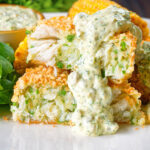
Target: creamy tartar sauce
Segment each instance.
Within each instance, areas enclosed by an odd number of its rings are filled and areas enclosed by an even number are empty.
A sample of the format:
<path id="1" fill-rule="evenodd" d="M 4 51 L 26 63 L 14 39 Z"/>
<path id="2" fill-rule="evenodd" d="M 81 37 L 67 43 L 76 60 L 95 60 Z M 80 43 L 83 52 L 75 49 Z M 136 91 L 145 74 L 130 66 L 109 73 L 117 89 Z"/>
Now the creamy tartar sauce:
<path id="1" fill-rule="evenodd" d="M 2 6 L 4 7 L 0 7 L 0 31 L 7 31 L 20 29 L 25 28 L 30 28 L 37 23 L 38 17 L 38 15 L 30 9 L 25 9 L 20 7 L 14 6 Z"/>
<path id="2" fill-rule="evenodd" d="M 107 54 L 107 47 L 112 47 L 109 44 L 109 39 L 117 33 L 129 31 L 138 38 L 136 39 L 141 39 L 141 33 L 140 29 L 131 22 L 129 12 L 126 10 L 111 6 L 104 10 L 102 10 L 92 15 L 88 15 L 84 13 L 80 13 L 74 18 L 74 22 L 76 33 L 76 37 L 78 40 L 78 48 L 77 48 L 80 52 L 81 56 L 79 60 L 76 64 L 77 65 L 75 71 L 70 74 L 68 78 L 68 83 L 69 87 L 73 94 L 77 104 L 77 107 L 75 111 L 72 116 L 72 122 L 76 125 L 72 128 L 78 132 L 83 133 L 87 135 L 96 136 L 106 134 L 111 134 L 115 133 L 118 129 L 118 124 L 114 122 L 113 111 L 111 107 L 112 99 L 112 90 L 107 84 L 108 80 L 107 79 L 108 75 L 103 73 L 103 64 L 105 64 L 105 60 L 100 53 Z"/>

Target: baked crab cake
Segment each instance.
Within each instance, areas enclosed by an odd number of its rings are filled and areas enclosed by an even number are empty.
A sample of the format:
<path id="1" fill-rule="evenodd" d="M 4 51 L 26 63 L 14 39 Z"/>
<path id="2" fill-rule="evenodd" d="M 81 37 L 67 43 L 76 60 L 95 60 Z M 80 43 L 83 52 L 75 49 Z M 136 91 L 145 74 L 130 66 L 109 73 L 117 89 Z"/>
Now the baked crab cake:
<path id="1" fill-rule="evenodd" d="M 55 62 L 54 56 L 57 54 L 57 50 L 58 50 L 61 44 L 57 43 L 61 40 L 63 45 L 63 39 L 65 40 L 69 39 L 70 40 L 71 35 L 74 35 L 74 27 L 72 23 L 72 19 L 68 17 L 60 16 L 62 17 L 54 17 L 48 20 L 43 20 L 39 22 L 37 26 L 33 28 L 24 40 L 24 41 L 21 42 L 15 53 L 15 57 L 14 66 L 17 72 L 21 74 L 23 74 L 24 73 L 26 68 L 31 67 L 33 67 L 44 63 L 52 66 Z"/>
<path id="2" fill-rule="evenodd" d="M 27 69 L 27 71 L 18 81 L 15 87 L 14 94 L 12 100 L 13 104 L 12 109 L 14 120 L 20 120 L 26 122 L 33 122 L 35 121 L 48 123 L 71 122 L 75 131 L 81 133 L 92 136 L 96 136 L 108 134 L 115 134 L 119 127 L 118 122 L 139 125 L 143 125 L 145 122 L 145 117 L 141 110 L 140 94 L 128 84 L 128 80 L 131 76 L 134 70 L 135 58 L 136 51 L 140 46 L 142 38 L 142 34 L 141 29 L 131 22 L 130 13 L 129 11 L 113 6 L 107 8 L 90 15 L 83 13 L 77 14 L 73 20 L 68 17 L 56 17 L 49 20 L 42 21 L 35 27 L 16 51 L 15 60 L 15 67 L 18 72 L 23 73 L 26 68 L 31 67 L 40 66 L 37 68 Z M 19 61 L 19 54 L 21 57 Z"/>
<path id="3" fill-rule="evenodd" d="M 63 68 L 67 69 L 76 70 L 79 64 L 83 62 L 83 54 L 86 48 L 82 46 L 83 41 L 87 42 L 89 41 L 85 41 L 87 33 L 89 34 L 85 24 L 85 31 L 82 31 L 84 36 L 78 36 L 79 24 L 74 20 L 74 23 L 71 18 L 67 17 L 56 17 L 49 20 L 41 21 L 38 25 L 32 32 L 20 45 L 15 54 L 15 59 L 14 66 L 18 73 L 23 73 L 26 67 L 32 67 L 36 66 L 40 64 L 44 64 L 48 66 L 56 66 L 62 69 Z M 130 22 L 129 14 L 125 11 L 127 16 L 123 16 L 120 12 L 114 11 L 113 14 L 118 13 L 118 17 L 115 21 L 114 26 L 116 25 L 118 31 L 115 31 L 114 35 L 109 35 L 107 39 L 101 41 L 103 41 L 99 49 L 97 46 L 97 52 L 96 57 L 101 57 L 100 63 L 103 67 L 101 69 L 103 73 L 116 83 L 123 83 L 126 79 L 130 78 L 134 69 L 134 63 L 135 51 L 137 47 L 137 41 L 139 44 L 140 37 L 141 35 L 140 31 L 135 25 Z M 99 22 L 104 22 L 99 17 L 96 21 L 91 21 L 91 26 Z M 98 36 L 102 36 L 101 34 L 99 35 L 95 35 L 97 38 L 92 35 L 93 40 L 97 39 L 97 44 L 99 40 Z M 120 24 L 128 26 L 125 30 L 120 26 L 117 26 Z M 89 19 L 96 18 L 95 14 L 88 17 Z M 119 16 L 124 18 L 120 20 Z M 138 38 L 139 40 L 137 40 L 137 35 L 139 36 Z M 132 31 L 129 30 L 134 30 L 134 34 Z M 128 22 L 126 18 L 129 18 Z M 108 26 L 104 28 L 109 28 Z"/>
<path id="4" fill-rule="evenodd" d="M 49 123 L 67 123 L 70 119 L 72 112 L 75 110 L 76 104 L 72 95 L 68 88 L 67 84 L 67 80 L 68 72 L 66 71 L 57 69 L 55 70 L 51 67 L 38 66 L 40 67 L 33 69 L 27 69 L 25 74 L 18 80 L 14 89 L 14 94 L 12 98 L 13 105 L 12 103 L 11 109 L 13 116 L 13 120 L 15 121 L 19 121 L 27 123 L 34 123 L 38 122 Z M 56 73 L 57 70 L 57 75 Z"/>

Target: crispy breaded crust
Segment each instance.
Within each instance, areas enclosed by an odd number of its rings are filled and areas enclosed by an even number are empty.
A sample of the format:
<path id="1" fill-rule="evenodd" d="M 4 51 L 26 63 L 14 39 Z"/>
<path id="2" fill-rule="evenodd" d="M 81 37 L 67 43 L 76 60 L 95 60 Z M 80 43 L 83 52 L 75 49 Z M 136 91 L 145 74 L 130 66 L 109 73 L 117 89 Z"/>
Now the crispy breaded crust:
<path id="1" fill-rule="evenodd" d="M 27 88 L 25 87 L 32 86 L 37 87 L 37 88 L 41 86 L 47 86 L 47 85 L 53 88 L 55 88 L 59 86 L 67 86 L 67 78 L 69 73 L 68 71 L 56 68 L 56 70 L 54 70 L 54 68 L 53 67 L 39 66 L 40 67 L 30 69 L 26 69 L 26 73 L 21 77 L 19 79 L 16 83 L 15 87 L 14 88 L 14 94 L 11 101 L 14 102 L 18 102 L 19 100 L 18 96 L 21 94 L 19 93 Z M 57 76 L 54 75 L 57 74 Z M 57 71 L 57 73 L 55 72 L 56 71 Z"/>

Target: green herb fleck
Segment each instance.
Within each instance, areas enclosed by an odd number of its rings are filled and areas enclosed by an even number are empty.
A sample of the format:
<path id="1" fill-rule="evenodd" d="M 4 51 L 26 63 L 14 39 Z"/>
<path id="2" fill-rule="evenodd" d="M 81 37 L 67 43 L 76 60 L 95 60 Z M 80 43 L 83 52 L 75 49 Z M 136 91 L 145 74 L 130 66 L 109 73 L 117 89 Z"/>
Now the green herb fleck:
<path id="1" fill-rule="evenodd" d="M 36 94 L 39 94 L 39 90 L 37 88 L 36 90 Z"/>
<path id="2" fill-rule="evenodd" d="M 71 42 L 74 40 L 75 36 L 73 33 L 72 35 L 68 35 L 67 38 L 68 41 Z"/>
<path id="3" fill-rule="evenodd" d="M 127 72 L 124 70 L 121 72 L 124 74 Z"/>
<path id="4" fill-rule="evenodd" d="M 30 111 L 28 112 L 32 115 L 34 115 L 34 111 Z"/>
<path id="5" fill-rule="evenodd" d="M 61 124 L 66 122 L 67 121 L 62 121 L 58 120 L 58 122 L 57 120 L 58 124 Z"/>
<path id="6" fill-rule="evenodd" d="M 57 62 L 56 65 L 57 67 L 62 69 L 64 65 L 63 64 L 61 61 Z"/>
<path id="7" fill-rule="evenodd" d="M 19 107 L 18 106 L 20 105 L 16 102 L 13 102 L 13 106 Z"/>
<path id="8" fill-rule="evenodd" d="M 121 51 L 125 51 L 127 49 L 127 45 L 125 41 L 122 41 L 120 45 L 121 47 Z"/>
<path id="9" fill-rule="evenodd" d="M 66 93 L 65 89 L 63 89 L 59 91 L 58 95 L 61 96 L 65 96 L 66 94 Z"/>
<path id="10" fill-rule="evenodd" d="M 68 44 L 64 43 L 63 46 L 70 46 Z"/>
<path id="11" fill-rule="evenodd" d="M 72 104 L 73 106 L 73 112 L 74 112 L 77 106 L 77 104 Z"/>
<path id="12" fill-rule="evenodd" d="M 71 65 L 69 65 L 71 64 L 67 65 L 67 69 L 71 69 Z"/>
<path id="13" fill-rule="evenodd" d="M 33 93 L 33 88 L 31 86 L 29 89 L 29 93 Z"/>
<path id="14" fill-rule="evenodd" d="M 26 33 L 27 34 L 31 34 L 31 31 L 30 30 L 26 30 L 25 34 Z"/>
<path id="15" fill-rule="evenodd" d="M 34 48 L 33 44 L 32 46 L 31 44 L 30 48 Z"/>
<path id="16" fill-rule="evenodd" d="M 101 72 L 102 78 L 105 78 L 105 70 L 103 69 L 101 69 Z"/>
<path id="17" fill-rule="evenodd" d="M 116 57 L 115 60 L 116 62 L 118 59 L 118 57 Z"/>
<path id="18" fill-rule="evenodd" d="M 126 39 L 126 36 L 125 36 L 121 39 L 124 40 Z"/>
<path id="19" fill-rule="evenodd" d="M 29 101 L 27 100 L 25 100 L 25 104 L 28 104 Z"/>
<path id="20" fill-rule="evenodd" d="M 125 67 L 123 65 L 123 64 L 120 63 L 119 66 L 121 68 Z"/>
<path id="21" fill-rule="evenodd" d="M 115 54 L 118 54 L 118 50 L 116 48 L 114 51 Z"/>

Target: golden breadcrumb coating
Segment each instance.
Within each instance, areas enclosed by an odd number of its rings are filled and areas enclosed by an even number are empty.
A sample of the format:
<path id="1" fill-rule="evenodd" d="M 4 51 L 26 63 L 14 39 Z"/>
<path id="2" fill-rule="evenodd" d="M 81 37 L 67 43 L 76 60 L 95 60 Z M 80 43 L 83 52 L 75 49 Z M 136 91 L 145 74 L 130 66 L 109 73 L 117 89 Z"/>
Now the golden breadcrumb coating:
<path id="1" fill-rule="evenodd" d="M 14 102 L 18 102 L 19 100 L 20 91 L 21 92 L 27 88 L 25 87 L 32 86 L 36 85 L 37 88 L 41 86 L 45 86 L 48 85 L 52 87 L 53 88 L 55 88 L 59 86 L 67 86 L 67 81 L 68 73 L 69 73 L 68 71 L 56 68 L 56 70 L 53 69 L 55 68 L 52 67 L 40 66 L 36 68 L 26 69 L 26 73 L 21 77 L 19 79 L 16 83 L 15 87 L 14 88 L 14 94 L 11 101 Z M 55 76 L 54 72 L 55 70 L 57 75 L 58 76 Z"/>

